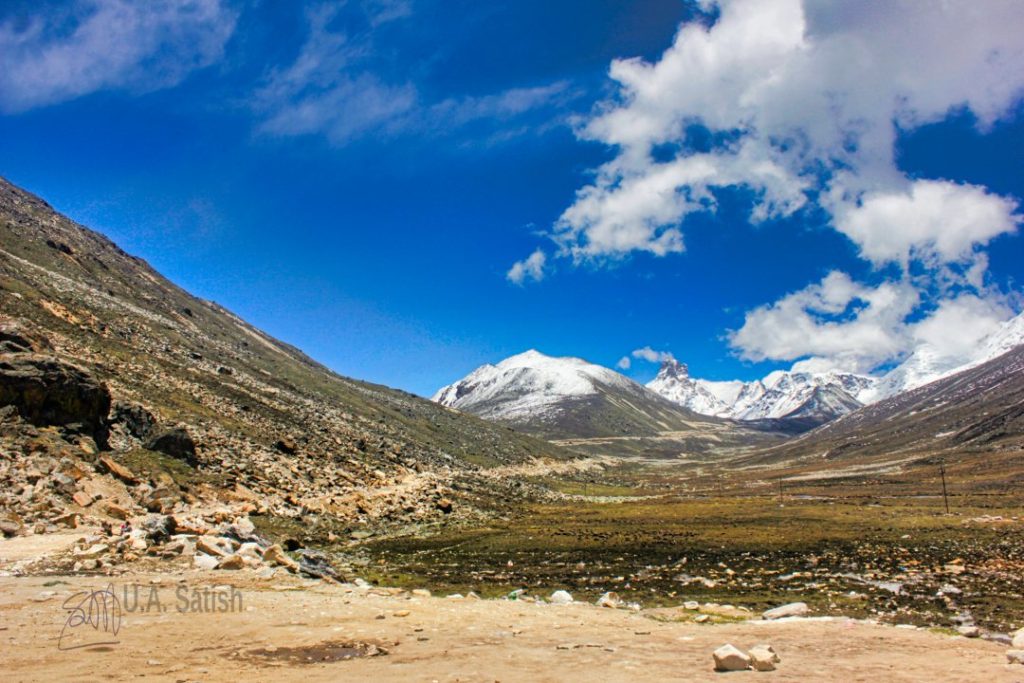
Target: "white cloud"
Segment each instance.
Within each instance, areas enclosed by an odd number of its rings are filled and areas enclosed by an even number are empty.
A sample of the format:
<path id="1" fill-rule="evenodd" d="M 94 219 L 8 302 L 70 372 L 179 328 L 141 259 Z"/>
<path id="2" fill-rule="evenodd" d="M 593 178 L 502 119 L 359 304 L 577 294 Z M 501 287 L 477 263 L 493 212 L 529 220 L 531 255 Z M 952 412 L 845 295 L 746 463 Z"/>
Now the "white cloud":
<path id="1" fill-rule="evenodd" d="M 637 59 L 614 60 L 609 73 L 617 89 L 578 129 L 579 138 L 605 144 L 615 152 L 557 220 L 550 235 L 563 257 L 599 263 L 642 251 L 659 257 L 684 251 L 686 217 L 716 209 L 716 190 L 734 186 L 753 191 L 752 223 L 790 214 L 813 202 L 831 218 L 832 226 L 854 242 L 863 258 L 879 268 L 895 262 L 902 270 L 895 278 L 867 286 L 840 272 L 747 313 L 742 327 L 730 334 L 731 345 L 747 360 L 791 360 L 806 368 L 840 367 L 864 371 L 904 355 L 927 338 L 951 335 L 950 349 L 970 346 L 974 332 L 957 330 L 960 325 L 988 328 L 993 320 L 1010 314 L 999 294 L 985 287 L 988 260 L 983 248 L 995 237 L 1016 231 L 1021 219 L 1015 202 L 981 187 L 947 180 L 910 179 L 896 166 L 896 134 L 966 109 L 976 116 L 982 131 L 1011 112 L 1024 91 L 1024 15 L 1018 3 L 965 0 L 852 3 L 836 0 L 705 0 L 706 17 L 680 27 L 671 47 L 652 63 Z"/>
<path id="2" fill-rule="evenodd" d="M 518 285 L 524 284 L 527 280 L 539 281 L 543 279 L 547 257 L 543 250 L 537 249 L 530 256 L 523 260 L 516 262 L 509 270 L 506 275 L 507 279 L 511 282 Z"/>
<path id="3" fill-rule="evenodd" d="M 181 82 L 190 72 L 211 65 L 222 58 L 225 46 L 235 29 L 237 13 L 220 0 L 152 0 L 146 3 L 127 0 L 77 0 L 63 11 L 32 17 L 23 26 L 10 21 L 0 24 L 0 109 L 9 113 L 62 102 L 101 90 L 122 89 L 145 92 L 173 86 Z"/>
<path id="4" fill-rule="evenodd" d="M 916 345 L 923 344 L 934 350 L 940 358 L 968 359 L 976 352 L 978 342 L 998 329 L 1001 323 L 1013 315 L 1014 311 L 998 298 L 983 298 L 970 294 L 965 294 L 942 302 L 928 317 L 910 326 L 909 331 Z"/>
<path id="5" fill-rule="evenodd" d="M 670 48 L 654 64 L 631 58 L 612 62 L 609 74 L 619 89 L 579 130 L 580 137 L 614 147 L 617 156 L 597 170 L 595 182 L 583 189 L 557 222 L 552 237 L 575 260 L 622 256 L 637 250 L 663 255 L 683 251 L 682 221 L 693 212 L 715 209 L 713 188 L 744 185 L 760 194 L 751 217 L 754 221 L 790 213 L 806 203 L 805 191 L 830 189 L 829 209 L 838 195 L 855 205 L 864 192 L 916 193 L 894 164 L 896 125 L 908 128 L 943 118 L 952 109 L 965 106 L 986 126 L 1007 113 L 1024 90 L 1024 15 L 1013 2 L 978 3 L 968 0 L 928 4 L 906 0 L 870 4 L 817 0 L 721 0 L 717 20 L 682 25 Z M 952 225 L 932 229 L 938 256 L 962 252 L 963 236 L 985 234 L 985 230 Z M 692 151 L 686 129 L 696 123 L 720 140 L 710 150 Z M 970 192 L 945 190 L 946 197 L 955 202 Z M 676 151 L 665 160 L 665 146 Z M 960 235 L 945 239 L 946 231 Z"/>
<path id="6" fill-rule="evenodd" d="M 970 361 L 980 340 L 993 332 L 1016 312 L 1005 298 L 997 292 L 961 293 L 942 298 L 933 306 L 923 307 L 921 291 L 907 280 L 882 282 L 874 288 L 856 283 L 845 273 L 833 271 L 820 282 L 747 313 L 742 327 L 730 334 L 730 342 L 743 358 L 750 360 L 797 360 L 792 369 L 796 371 L 819 372 L 834 369 L 857 372 L 870 372 L 880 365 L 904 357 L 916 349 L 926 345 L 933 356 L 953 367 Z"/>
<path id="7" fill-rule="evenodd" d="M 631 356 L 636 359 L 640 359 L 653 363 L 659 363 L 675 359 L 672 353 L 663 351 L 656 351 L 649 346 L 641 348 L 631 351 Z"/>
<path id="8" fill-rule="evenodd" d="M 819 359 L 828 359 L 830 365 L 852 371 L 867 371 L 887 360 L 906 352 L 910 340 L 906 320 L 920 304 L 920 292 L 907 282 L 884 282 L 875 287 L 858 284 L 845 273 L 833 271 L 818 283 L 784 297 L 775 303 L 757 308 L 747 313 L 742 327 L 730 334 L 730 343 L 746 359 L 756 361 L 769 360 L 796 360 L 810 356 Z"/>
<path id="9" fill-rule="evenodd" d="M 616 363 L 616 367 L 622 370 L 626 370 L 630 369 L 631 365 L 631 360 L 628 356 L 624 356 Z"/>
<path id="10" fill-rule="evenodd" d="M 309 35 L 292 64 L 272 70 L 254 96 L 253 107 L 262 118 L 257 130 L 263 133 L 282 136 L 323 135 L 334 145 L 341 146 L 369 134 L 392 136 L 403 135 L 440 136 L 453 133 L 476 121 L 485 120 L 509 122 L 539 109 L 551 108 L 573 96 L 564 82 L 524 88 L 517 88 L 482 96 L 451 97 L 435 102 L 425 101 L 416 85 L 409 81 L 391 82 L 373 70 L 373 31 L 355 38 L 331 25 L 345 8 L 345 3 L 321 5 L 308 12 Z M 368 0 L 362 6 L 372 27 L 408 17 L 412 11 L 411 3 L 395 0 Z M 519 126 L 514 131 L 521 133 L 529 129 Z"/>
<path id="11" fill-rule="evenodd" d="M 975 246 L 985 244 L 998 235 L 1014 232 L 1021 220 L 1015 201 L 989 193 L 983 187 L 942 181 L 919 180 L 912 183 L 907 191 L 878 191 L 865 194 L 857 204 L 839 206 L 836 211 L 836 228 L 856 243 L 865 258 L 875 263 L 898 262 L 905 265 L 913 258 L 928 262 L 946 262 L 965 261 L 973 258 Z"/>

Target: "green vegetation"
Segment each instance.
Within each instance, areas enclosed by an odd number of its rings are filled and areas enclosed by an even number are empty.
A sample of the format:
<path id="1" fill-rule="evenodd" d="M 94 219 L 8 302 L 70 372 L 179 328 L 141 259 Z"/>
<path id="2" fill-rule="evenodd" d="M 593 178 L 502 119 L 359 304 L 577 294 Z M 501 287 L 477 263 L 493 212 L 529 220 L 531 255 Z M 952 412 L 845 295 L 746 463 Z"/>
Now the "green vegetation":
<path id="1" fill-rule="evenodd" d="M 593 599 L 608 589 L 645 606 L 677 605 L 687 600 L 744 606 L 755 612 L 799 599 L 810 604 L 815 613 L 873 616 L 894 622 L 949 626 L 957 610 L 970 609 L 979 623 L 1005 630 L 1024 621 L 1024 599 L 1018 573 L 1024 566 L 1024 523 L 994 525 L 978 519 L 982 515 L 1017 515 L 1019 508 L 971 508 L 944 515 L 940 501 L 879 499 L 868 503 L 858 499 L 791 500 L 782 505 L 763 497 L 684 498 L 668 497 L 620 504 L 568 503 L 533 507 L 513 519 L 484 528 L 448 531 L 429 538 L 404 538 L 369 542 L 366 547 L 374 561 L 374 578 L 390 585 L 428 585 L 443 590 L 499 595 L 520 587 L 540 596 L 563 587 L 579 598 Z M 947 603 L 937 594 L 945 586 L 954 586 Z"/>

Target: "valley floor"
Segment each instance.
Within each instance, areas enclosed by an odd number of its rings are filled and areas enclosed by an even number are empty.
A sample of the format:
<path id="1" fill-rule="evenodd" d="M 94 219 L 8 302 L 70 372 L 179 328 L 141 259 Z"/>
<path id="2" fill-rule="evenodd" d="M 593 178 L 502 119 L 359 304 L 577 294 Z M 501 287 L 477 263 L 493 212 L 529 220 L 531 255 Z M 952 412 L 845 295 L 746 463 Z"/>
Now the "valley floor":
<path id="1" fill-rule="evenodd" d="M 243 573 L 190 572 L 158 575 L 0 577 L 0 664 L 8 681 L 90 680 L 315 681 L 610 681 L 721 680 L 712 670 L 712 651 L 727 642 L 746 649 L 758 643 L 770 643 L 782 658 L 774 673 L 728 673 L 727 678 L 787 681 L 1020 681 L 1020 665 L 1007 665 L 1003 646 L 915 629 L 898 628 L 845 619 L 762 621 L 708 625 L 653 620 L 646 612 L 606 609 L 580 603 L 562 606 L 499 600 L 481 600 L 416 596 L 403 591 L 287 579 L 268 581 Z M 124 613 L 117 636 L 83 625 L 65 631 L 64 648 L 87 642 L 83 638 L 117 640 L 116 644 L 61 651 L 59 637 L 68 620 L 69 597 L 81 591 L 104 589 L 111 582 L 115 594 L 136 583 L 146 597 L 155 590 L 163 608 Z M 239 592 L 241 610 L 227 613 L 178 612 L 177 589 L 199 592 L 214 585 Z"/>

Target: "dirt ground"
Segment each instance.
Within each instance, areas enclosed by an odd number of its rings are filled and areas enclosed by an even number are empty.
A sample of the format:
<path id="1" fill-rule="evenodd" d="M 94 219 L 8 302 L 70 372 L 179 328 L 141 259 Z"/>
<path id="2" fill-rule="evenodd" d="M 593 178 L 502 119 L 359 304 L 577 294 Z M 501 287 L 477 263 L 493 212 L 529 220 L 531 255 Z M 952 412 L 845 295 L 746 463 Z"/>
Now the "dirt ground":
<path id="1" fill-rule="evenodd" d="M 707 625 L 656 622 L 644 614 L 580 604 L 557 606 L 510 601 L 416 596 L 379 589 L 287 579 L 262 579 L 245 572 L 193 572 L 167 575 L 0 577 L 0 668 L 6 681 L 122 681 L 138 679 L 177 681 L 577 681 L 758 680 L 773 681 L 1024 681 L 1024 666 L 1006 664 L 1005 646 L 926 631 L 868 624 L 839 618 Z M 774 673 L 713 673 L 711 651 L 728 642 L 745 649 L 762 642 L 771 644 L 783 659 Z M 83 591 L 102 590 L 110 585 L 119 601 L 122 619 L 115 635 L 110 621 L 105 629 L 73 621 L 91 606 L 94 624 L 114 617 L 113 605 L 84 600 Z M 217 584 L 225 597 L 237 592 L 228 612 L 178 611 L 183 604 Z"/>

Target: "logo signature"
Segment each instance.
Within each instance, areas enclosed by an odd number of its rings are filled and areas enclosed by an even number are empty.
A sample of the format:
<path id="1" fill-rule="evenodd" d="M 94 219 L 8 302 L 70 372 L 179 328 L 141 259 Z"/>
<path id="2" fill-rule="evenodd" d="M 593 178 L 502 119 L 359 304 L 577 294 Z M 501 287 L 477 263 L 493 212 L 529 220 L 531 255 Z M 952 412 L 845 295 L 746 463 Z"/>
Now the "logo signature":
<path id="1" fill-rule="evenodd" d="M 121 604 L 114 592 L 114 588 L 111 583 L 104 590 L 82 591 L 74 594 L 65 600 L 62 606 L 68 613 L 58 640 L 58 650 L 72 650 L 87 647 L 117 645 L 120 641 L 116 639 L 121 627 L 122 617 Z M 84 633 L 87 642 L 71 644 L 72 637 Z"/>

